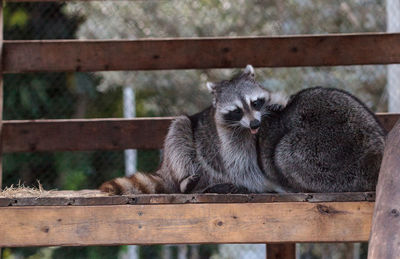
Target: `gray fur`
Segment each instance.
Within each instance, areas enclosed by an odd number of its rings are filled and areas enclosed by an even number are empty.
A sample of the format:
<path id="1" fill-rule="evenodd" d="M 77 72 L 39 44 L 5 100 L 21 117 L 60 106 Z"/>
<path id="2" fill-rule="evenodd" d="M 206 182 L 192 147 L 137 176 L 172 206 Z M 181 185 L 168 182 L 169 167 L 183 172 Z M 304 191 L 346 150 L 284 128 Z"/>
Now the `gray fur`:
<path id="1" fill-rule="evenodd" d="M 385 132 L 372 112 L 355 97 L 346 92 L 335 89 L 317 87 L 304 90 L 293 96 L 286 107 L 264 119 L 259 134 L 259 158 L 262 169 L 271 181 L 279 183 L 282 188 L 300 192 L 336 192 L 359 191 L 374 191 L 376 185 L 384 147 Z"/>
<path id="2" fill-rule="evenodd" d="M 207 86 L 213 95 L 214 101 L 212 106 L 197 114 L 187 117 L 182 116 L 171 125 L 165 144 L 164 161 L 158 175 L 169 181 L 172 190 L 177 190 L 176 183 L 180 183 L 179 192 L 202 192 L 211 186 L 228 183 L 251 192 L 279 191 L 281 189 L 269 182 L 257 164 L 256 135 L 250 132 L 250 121 L 257 119 L 261 120 L 265 106 L 275 104 L 270 102 L 286 103 L 286 99 L 274 95 L 262 88 L 254 79 L 254 70 L 249 65 L 243 73 L 231 79 L 217 83 L 207 83 Z M 223 116 L 236 107 L 241 107 L 244 115 L 240 121 L 226 121 Z M 250 103 L 255 97 L 265 98 L 264 108 L 258 111 L 251 107 Z"/>
<path id="3" fill-rule="evenodd" d="M 264 175 L 257 163 L 256 136 L 266 106 L 275 105 L 285 105 L 287 100 L 280 95 L 268 92 L 259 85 L 254 79 L 254 70 L 249 64 L 243 73 L 231 79 L 217 83 L 207 83 L 207 87 L 213 95 L 213 105 L 201 112 L 192 116 L 181 116 L 174 120 L 169 129 L 164 145 L 163 161 L 159 170 L 153 174 L 135 174 L 129 178 L 122 178 L 108 181 L 99 188 L 104 191 L 116 194 L 137 193 L 151 193 L 155 192 L 172 193 L 210 192 L 214 190 L 221 192 L 234 192 L 246 190 L 252 192 L 283 191 L 280 187 L 271 183 Z M 240 109 L 240 120 L 233 111 Z M 255 105 L 256 100 L 262 100 L 261 105 Z M 212 188 L 219 185 L 226 187 L 220 188 Z"/>

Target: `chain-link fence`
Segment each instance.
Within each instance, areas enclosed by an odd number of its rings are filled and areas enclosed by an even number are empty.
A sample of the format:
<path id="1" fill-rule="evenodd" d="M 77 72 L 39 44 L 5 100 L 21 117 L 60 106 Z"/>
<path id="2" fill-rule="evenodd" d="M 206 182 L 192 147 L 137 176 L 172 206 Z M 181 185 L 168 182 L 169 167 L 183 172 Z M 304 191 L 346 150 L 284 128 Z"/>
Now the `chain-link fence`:
<path id="1" fill-rule="evenodd" d="M 136 39 L 154 37 L 256 36 L 365 32 L 386 31 L 386 1 L 374 0 L 350 0 L 346 1 L 332 0 L 208 0 L 194 1 L 166 0 L 162 1 L 105 1 L 57 3 L 7 3 L 4 10 L 4 39 L 9 40 L 56 39 Z M 205 81 L 214 81 L 229 77 L 233 71 L 223 69 L 146 72 L 59 73 L 14 74 L 4 77 L 4 118 L 8 120 L 39 119 L 124 117 L 123 88 L 134 88 L 136 116 L 168 116 L 199 111 L 208 105 L 211 99 L 205 88 Z M 96 151 L 90 152 L 21 153 L 4 155 L 4 186 L 21 183 L 33 186 L 38 179 L 45 189 L 72 189 L 96 188 L 104 181 L 124 174 L 126 163 L 123 151 Z M 257 78 L 266 88 L 291 94 L 303 88 L 319 85 L 344 89 L 356 95 L 375 111 L 387 111 L 388 97 L 386 93 L 387 75 L 387 66 L 350 66 L 344 67 L 292 68 L 256 69 Z M 138 248 L 138 257 L 144 258 L 265 258 L 265 246 L 230 246 L 203 245 L 199 246 L 151 246 Z M 7 249 L 3 251 L 4 258 L 117 258 L 126 252 L 126 247 L 92 247 L 88 248 L 51 248 Z M 366 258 L 366 248 L 354 249 L 352 243 L 337 246 L 325 245 L 302 245 L 298 250 L 298 258 Z M 159 151 L 139 150 L 137 154 L 137 170 L 142 171 L 153 171 L 157 168 L 160 156 Z"/>

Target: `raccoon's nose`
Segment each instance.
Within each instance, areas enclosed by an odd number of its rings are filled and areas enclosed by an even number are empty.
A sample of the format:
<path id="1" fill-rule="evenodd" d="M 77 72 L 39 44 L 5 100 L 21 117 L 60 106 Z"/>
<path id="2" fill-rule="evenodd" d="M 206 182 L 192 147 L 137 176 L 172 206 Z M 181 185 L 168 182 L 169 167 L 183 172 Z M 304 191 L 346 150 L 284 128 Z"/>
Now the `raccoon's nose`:
<path id="1" fill-rule="evenodd" d="M 254 130 L 254 129 L 258 129 L 259 128 L 261 124 L 259 120 L 255 119 L 256 120 L 252 120 L 250 123 L 250 128 Z"/>

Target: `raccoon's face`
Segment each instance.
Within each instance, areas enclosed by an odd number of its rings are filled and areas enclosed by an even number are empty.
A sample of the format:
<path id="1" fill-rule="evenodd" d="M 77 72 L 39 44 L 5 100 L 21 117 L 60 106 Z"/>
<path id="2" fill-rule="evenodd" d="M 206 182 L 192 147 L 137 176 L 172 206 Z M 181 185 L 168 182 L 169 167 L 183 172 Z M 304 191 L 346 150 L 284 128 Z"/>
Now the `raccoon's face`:
<path id="1" fill-rule="evenodd" d="M 242 74 L 239 75 L 230 80 L 223 81 L 218 83 L 207 83 L 208 88 L 214 94 L 214 100 L 213 104 L 216 110 L 215 118 L 218 125 L 221 126 L 234 129 L 240 128 L 249 130 L 253 134 L 257 133 L 261 124 L 261 120 L 266 106 L 270 104 L 271 100 L 271 93 L 264 89 L 254 80 L 254 70 L 252 66 L 248 65 Z"/>

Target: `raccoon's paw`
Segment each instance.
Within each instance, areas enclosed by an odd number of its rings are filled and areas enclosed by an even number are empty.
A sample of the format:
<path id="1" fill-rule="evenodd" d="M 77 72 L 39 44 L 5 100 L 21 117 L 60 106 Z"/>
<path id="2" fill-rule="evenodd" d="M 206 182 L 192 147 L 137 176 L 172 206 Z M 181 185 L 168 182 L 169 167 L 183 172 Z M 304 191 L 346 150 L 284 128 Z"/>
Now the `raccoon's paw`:
<path id="1" fill-rule="evenodd" d="M 230 183 L 221 183 L 223 184 L 218 184 L 207 187 L 203 192 L 204 193 L 208 193 L 227 194 L 243 194 L 250 193 L 248 189 L 244 187 L 240 187 Z"/>
<path id="2" fill-rule="evenodd" d="M 198 183 L 200 179 L 200 174 L 194 174 L 182 180 L 180 184 L 180 189 L 181 193 L 189 193 L 195 188 Z"/>

